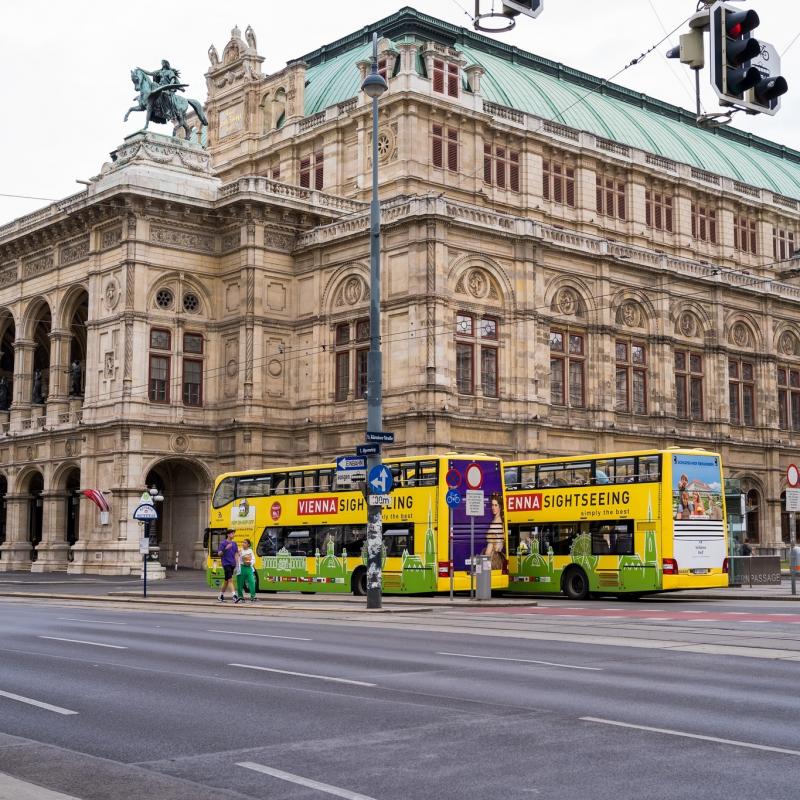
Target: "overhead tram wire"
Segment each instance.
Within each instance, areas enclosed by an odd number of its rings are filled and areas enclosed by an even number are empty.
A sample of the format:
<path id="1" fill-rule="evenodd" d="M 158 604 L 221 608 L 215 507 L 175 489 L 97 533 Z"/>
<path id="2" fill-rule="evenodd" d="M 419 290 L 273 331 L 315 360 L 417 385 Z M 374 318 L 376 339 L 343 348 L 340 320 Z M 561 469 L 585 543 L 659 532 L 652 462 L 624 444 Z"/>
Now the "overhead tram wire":
<path id="1" fill-rule="evenodd" d="M 280 360 L 284 365 L 307 358 L 335 351 L 335 346 L 322 345 L 311 348 L 289 348 L 280 353 L 267 354 L 253 360 L 253 368 L 263 367 L 268 360 L 281 356 Z M 429 327 L 422 323 L 416 331 L 405 330 L 381 338 L 384 344 L 397 344 L 411 341 L 429 332 Z M 751 285 L 761 283 L 779 283 L 779 280 L 772 278 L 754 278 L 744 270 L 730 268 L 710 267 L 717 274 L 739 274 L 753 279 Z M 685 276 L 669 276 L 667 285 L 656 287 L 656 291 L 668 292 L 667 286 L 684 287 Z M 96 400 L 119 402 L 123 400 L 123 389 L 118 389 L 112 392 L 96 396 Z M 149 383 L 141 383 L 130 386 L 131 397 L 146 396 L 149 389 Z M 202 371 L 205 379 L 213 379 L 228 369 L 228 364 Z M 432 326 L 433 335 L 452 331 L 453 327 L 451 320 Z M 681 299 L 701 299 L 707 297 L 709 289 L 705 288 L 694 293 L 682 293 Z M 589 296 L 593 300 L 618 296 L 622 288 L 612 292 Z M 550 310 L 549 303 L 529 308 L 528 313 Z M 764 264 L 759 268 L 766 268 L 777 264 L 788 263 L 792 259 L 783 259 Z M 598 305 L 591 310 L 597 312 L 614 309 L 614 305 Z M 172 378 L 169 386 L 178 388 L 183 384 L 179 378 Z M 238 361 L 236 365 L 240 368 L 247 365 L 245 361 Z"/>

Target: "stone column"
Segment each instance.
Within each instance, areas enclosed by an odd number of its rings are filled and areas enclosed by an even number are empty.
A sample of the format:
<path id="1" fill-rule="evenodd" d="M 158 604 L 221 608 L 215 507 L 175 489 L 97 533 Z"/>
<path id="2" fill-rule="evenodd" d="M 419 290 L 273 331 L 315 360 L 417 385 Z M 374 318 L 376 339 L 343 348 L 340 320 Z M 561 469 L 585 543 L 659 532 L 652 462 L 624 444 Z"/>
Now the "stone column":
<path id="1" fill-rule="evenodd" d="M 69 357 L 71 336 L 67 331 L 50 331 L 49 337 L 51 342 L 49 372 L 49 383 L 47 401 L 47 415 L 49 424 L 57 424 L 59 420 L 59 414 L 68 411 L 69 377 Z"/>
<path id="2" fill-rule="evenodd" d="M 10 411 L 10 417 L 12 430 L 19 430 L 21 426 L 21 420 L 30 418 L 32 402 L 33 353 L 35 348 L 35 342 L 17 339 L 15 343 L 15 353 L 12 404 Z"/>
<path id="3" fill-rule="evenodd" d="M 28 537 L 27 525 L 28 521 L 27 505 L 30 499 L 30 495 L 15 495 L 7 494 L 6 499 L 6 541 L 0 547 L 0 572 L 31 569 L 31 547 Z"/>
<path id="4" fill-rule="evenodd" d="M 42 572 L 65 571 L 68 563 L 69 546 L 66 540 L 66 510 L 67 494 L 63 492 L 42 493 L 43 509 L 43 521 L 42 540 L 37 549 L 37 560 L 31 564 L 31 572 Z"/>

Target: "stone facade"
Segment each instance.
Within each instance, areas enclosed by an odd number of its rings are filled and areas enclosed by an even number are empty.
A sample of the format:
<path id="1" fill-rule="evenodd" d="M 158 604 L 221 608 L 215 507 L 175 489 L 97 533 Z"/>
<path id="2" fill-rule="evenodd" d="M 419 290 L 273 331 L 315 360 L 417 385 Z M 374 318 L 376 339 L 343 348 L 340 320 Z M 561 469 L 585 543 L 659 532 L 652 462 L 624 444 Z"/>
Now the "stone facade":
<path id="1" fill-rule="evenodd" d="M 220 60 L 213 49 L 208 77 L 209 148 L 152 133 L 129 136 L 87 190 L 0 228 L 0 377 L 8 385 L 8 409 L 0 411 L 0 492 L 4 499 L 0 568 L 123 573 L 138 571 L 140 526 L 130 518 L 144 487 L 156 484 L 166 498 L 155 536 L 162 565 L 200 566 L 212 479 L 223 470 L 330 460 L 362 441 L 366 418 L 363 369 L 369 307 L 370 103 L 361 93 L 305 116 L 307 59 L 265 76 L 252 34 L 246 43 L 235 28 Z M 729 477 L 739 478 L 748 497 L 750 534 L 764 552 L 782 547 L 780 502 L 786 464 L 796 460 L 800 407 L 800 326 L 797 322 L 800 289 L 778 275 L 787 265 L 772 256 L 775 231 L 798 235 L 798 201 L 484 100 L 479 89 L 483 70 L 440 41 L 380 41 L 390 89 L 380 102 L 379 159 L 382 212 L 382 331 L 385 429 L 396 433 L 395 453 L 483 450 L 513 458 L 692 444 L 721 451 Z M 433 90 L 434 59 L 454 64 L 470 88 L 450 97 Z M 698 204 L 715 211 L 713 243 L 699 235 Z M 103 490 L 111 508 L 107 522 L 78 490 Z M 443 161 L 437 162 L 437 131 L 442 131 Z M 355 57 L 346 69 L 365 70 Z"/>

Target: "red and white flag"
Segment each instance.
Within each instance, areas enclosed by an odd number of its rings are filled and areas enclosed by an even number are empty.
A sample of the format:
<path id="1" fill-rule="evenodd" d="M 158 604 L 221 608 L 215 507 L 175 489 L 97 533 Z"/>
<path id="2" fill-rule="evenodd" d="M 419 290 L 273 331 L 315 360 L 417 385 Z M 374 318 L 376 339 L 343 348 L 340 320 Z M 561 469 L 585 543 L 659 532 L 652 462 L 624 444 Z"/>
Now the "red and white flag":
<path id="1" fill-rule="evenodd" d="M 110 505 L 101 491 L 96 489 L 87 489 L 82 491 L 82 494 L 92 501 L 102 511 L 110 511 Z"/>

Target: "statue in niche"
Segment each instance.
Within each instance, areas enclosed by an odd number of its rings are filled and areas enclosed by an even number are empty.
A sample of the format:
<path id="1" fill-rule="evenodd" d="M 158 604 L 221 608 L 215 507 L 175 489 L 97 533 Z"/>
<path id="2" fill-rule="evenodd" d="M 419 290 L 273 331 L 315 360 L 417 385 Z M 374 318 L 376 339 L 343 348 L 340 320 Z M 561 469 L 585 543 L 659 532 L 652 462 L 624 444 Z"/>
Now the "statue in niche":
<path id="1" fill-rule="evenodd" d="M 248 45 L 254 52 L 257 48 L 257 44 L 256 37 L 254 31 L 250 25 L 248 25 L 245 31 L 245 37 Z"/>
<path id="2" fill-rule="evenodd" d="M 41 369 L 37 369 L 34 371 L 32 392 L 32 402 L 35 404 L 44 404 L 44 398 L 42 382 L 42 373 Z"/>
<path id="3" fill-rule="evenodd" d="M 0 411 L 8 411 L 10 404 L 10 395 L 8 381 L 4 375 L 0 380 Z"/>
<path id="4" fill-rule="evenodd" d="M 82 373 L 80 361 L 78 359 L 74 359 L 71 364 L 70 369 L 70 396 L 77 397 L 82 396 L 81 387 L 81 383 Z"/>

